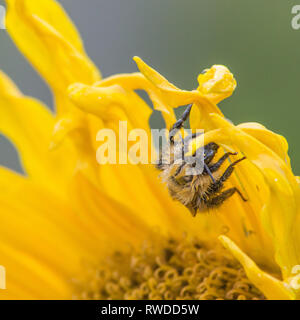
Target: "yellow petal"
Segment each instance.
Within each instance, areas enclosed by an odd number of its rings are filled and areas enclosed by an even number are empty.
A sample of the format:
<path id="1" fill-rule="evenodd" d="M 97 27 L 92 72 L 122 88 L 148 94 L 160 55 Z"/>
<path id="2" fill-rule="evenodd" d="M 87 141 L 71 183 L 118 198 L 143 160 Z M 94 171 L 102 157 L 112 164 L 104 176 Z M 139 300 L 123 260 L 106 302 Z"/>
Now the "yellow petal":
<path id="1" fill-rule="evenodd" d="M 73 84 L 69 89 L 71 101 L 83 111 L 92 116 L 90 119 L 90 127 L 92 142 L 95 152 L 98 148 L 99 144 L 96 140 L 96 137 L 99 130 L 103 128 L 110 128 L 116 132 L 116 136 L 119 137 L 119 121 L 127 121 L 128 131 L 134 128 L 143 128 L 148 133 L 148 137 L 150 137 L 149 120 L 151 113 L 151 109 L 135 92 L 131 91 L 125 90 L 119 85 L 114 85 L 107 87 L 101 87 L 89 86 L 81 84 Z M 151 154 L 151 146 L 148 142 L 149 148 L 149 157 Z M 138 116 L 135 115 L 138 109 Z"/>
<path id="2" fill-rule="evenodd" d="M 245 132 L 250 135 L 254 137 L 275 152 L 280 157 L 290 166 L 290 160 L 288 154 L 288 145 L 286 139 L 282 136 L 271 131 L 265 128 L 265 127 L 258 123 L 243 123 L 236 126 L 241 129 Z"/>
<path id="3" fill-rule="evenodd" d="M 18 299 L 32 299 L 36 300 L 45 299 L 71 299 L 72 295 L 72 288 L 66 283 L 64 278 L 58 276 L 55 270 L 52 270 L 48 265 L 41 262 L 38 258 L 34 257 L 30 254 L 26 253 L 18 248 L 14 248 L 6 244 L 6 238 L 4 244 L 1 240 L 0 248 L 1 262 L 6 270 L 6 289 L 0 291 L 0 300 L 7 299 L 11 300 Z"/>
<path id="4" fill-rule="evenodd" d="M 159 181 L 157 172 L 152 165 L 129 165 L 98 164 L 99 175 L 100 179 L 100 189 L 104 191 L 108 196 L 131 209 L 138 219 L 143 211 L 142 219 L 146 224 L 154 227 L 159 225 L 162 232 L 181 230 L 190 230 L 191 233 L 198 234 L 200 230 L 206 229 L 206 240 L 213 233 L 223 228 L 217 224 L 217 218 L 205 219 L 192 220 L 186 208 L 171 200 L 163 183 Z M 144 128 L 149 134 L 149 127 L 148 122 L 151 110 L 132 90 L 138 84 L 125 81 L 126 75 L 119 75 L 111 79 L 102 81 L 95 86 L 89 86 L 82 84 L 74 84 L 69 88 L 70 96 L 74 104 L 84 111 L 97 117 L 103 123 L 101 127 L 96 128 L 93 136 L 96 137 L 96 129 L 107 128 L 114 130 L 118 139 L 120 133 L 118 120 L 123 120 L 128 121 L 128 129 L 133 128 Z M 116 78 L 121 79 L 120 85 L 115 84 Z M 147 203 L 151 203 L 151 206 L 146 205 L 144 199 L 147 199 Z M 119 154 L 117 145 L 117 159 Z M 133 81 L 138 80 L 130 78 Z M 97 145 L 94 146 L 96 151 Z M 136 115 L 138 111 L 138 118 Z"/>
<path id="5" fill-rule="evenodd" d="M 139 69 L 143 75 L 159 89 L 163 95 L 164 101 L 173 108 L 187 104 L 194 103 L 195 105 L 192 109 L 190 117 L 190 125 L 192 129 L 199 129 L 210 130 L 215 128 L 213 124 L 210 120 L 209 114 L 212 113 L 223 114 L 221 112 L 214 102 L 216 100 L 220 101 L 231 94 L 235 87 L 235 81 L 233 77 L 227 69 L 221 74 L 215 72 L 206 80 L 218 82 L 220 85 L 215 88 L 217 91 L 215 92 L 213 87 L 208 93 L 202 90 L 197 90 L 187 91 L 179 89 L 162 76 L 138 57 L 133 58 L 137 64 Z M 225 91 L 220 93 L 219 87 L 222 87 Z M 199 88 L 205 84 L 202 82 Z M 232 76 L 228 76 L 229 73 Z M 216 75 L 217 79 L 214 78 Z"/>
<path id="6" fill-rule="evenodd" d="M 19 298 L 52 299 L 71 299 L 72 286 L 71 279 L 83 270 L 81 264 L 84 258 L 90 259 L 94 256 L 91 252 L 93 242 L 88 233 L 84 233 L 81 226 L 77 221 L 76 215 L 59 198 L 52 196 L 50 192 L 46 192 L 39 188 L 33 183 L 23 177 L 8 170 L 0 168 L 0 204 L 1 208 L 0 215 L 0 255 L 1 259 L 0 263 L 7 269 L 7 290 L 0 290 L 0 298 Z"/>
<path id="7" fill-rule="evenodd" d="M 169 104 L 175 107 L 188 104 L 197 100 L 204 100 L 203 96 L 201 96 L 199 92 L 195 90 L 191 91 L 185 91 L 178 88 L 166 79 L 156 71 L 145 63 L 142 59 L 138 57 L 134 57 L 135 62 L 136 62 L 139 69 L 144 76 L 158 88 L 165 93 L 166 97 L 168 100 Z"/>
<path id="8" fill-rule="evenodd" d="M 105 123 L 113 121 L 118 125 L 118 120 L 129 120 L 129 121 L 133 128 L 142 128 L 149 132 L 149 119 L 151 114 L 151 110 L 149 106 L 133 92 L 124 90 L 121 86 L 117 85 L 106 87 L 100 87 L 90 86 L 78 83 L 79 84 L 74 84 L 69 87 L 69 95 L 72 101 L 81 109 L 85 112 L 93 114 L 100 118 Z M 135 116 L 137 112 L 138 116 Z"/>
<path id="9" fill-rule="evenodd" d="M 242 264 L 249 279 L 257 288 L 261 290 L 268 299 L 273 300 L 295 300 L 295 295 L 292 291 L 287 284 L 275 278 L 269 274 L 263 271 L 256 265 L 254 261 L 249 258 L 245 253 L 241 251 L 237 245 L 226 236 L 220 236 L 219 238 L 225 248 L 227 248 L 240 263 Z"/>
<path id="10" fill-rule="evenodd" d="M 54 119 L 46 107 L 37 100 L 23 96 L 10 79 L 4 73 L 0 72 L 0 131 L 10 139 L 15 145 L 20 153 L 25 170 L 31 178 L 48 188 L 58 193 L 65 188 L 66 177 L 70 176 L 74 168 L 74 152 L 66 143 L 61 149 L 51 153 L 48 149 L 54 124 Z M 66 152 L 69 157 L 64 157 Z"/>
<path id="11" fill-rule="evenodd" d="M 213 103 L 216 104 L 228 97 L 231 96 L 236 87 L 236 81 L 231 73 L 228 68 L 222 65 L 215 65 L 208 69 L 207 69 L 205 73 L 201 73 L 198 77 L 198 81 L 199 85 L 198 90 L 207 98 Z"/>
<path id="12" fill-rule="evenodd" d="M 133 91 L 127 90 L 120 86 L 115 84 L 103 87 L 89 86 L 81 84 L 73 84 L 69 89 L 71 99 L 73 103 L 86 113 L 97 117 L 100 121 L 97 128 L 96 124 L 92 134 L 94 146 L 94 158 L 100 142 L 96 142 L 96 137 L 97 131 L 103 128 L 110 129 L 116 133 L 116 137 L 119 138 L 119 121 L 127 121 L 128 126 L 128 130 L 135 128 L 144 128 L 149 134 L 149 128 L 148 121 L 152 110 Z M 144 212 L 145 219 L 150 225 L 159 224 L 167 218 L 162 212 L 163 208 L 160 204 L 158 200 L 153 197 L 153 192 L 145 179 L 141 166 L 129 165 L 103 165 L 97 164 L 99 172 L 100 184 L 100 188 L 109 196 L 113 199 L 129 207 L 138 216 L 140 212 Z M 146 197 L 152 203 L 152 209 L 145 205 L 144 198 Z M 153 175 L 150 180 L 157 179 Z M 136 115 L 138 109 L 138 118 Z M 124 139 L 123 135 L 120 139 Z M 117 144 L 117 151 L 119 149 Z"/>
<path id="13" fill-rule="evenodd" d="M 258 140 L 216 115 L 210 115 L 215 119 L 216 123 L 221 129 L 222 134 L 219 135 L 219 140 L 230 145 L 235 145 L 262 173 L 270 191 L 270 195 L 260 212 L 261 220 L 265 229 L 273 239 L 274 246 L 276 250 L 275 255 L 276 261 L 281 268 L 284 279 L 290 276 L 292 268 L 300 262 L 300 255 L 297 242 L 297 235 L 295 235 L 295 224 L 299 215 L 299 188 L 297 180 L 293 174 L 288 164 L 271 149 Z"/>
<path id="14" fill-rule="evenodd" d="M 176 121 L 175 114 L 173 108 L 169 105 L 164 96 L 159 89 L 148 80 L 140 73 L 133 73 L 131 74 L 121 74 L 112 76 L 104 79 L 94 84 L 95 86 L 104 87 L 108 87 L 114 85 L 119 85 L 126 90 L 145 90 L 149 96 L 153 104 L 155 110 L 161 111 L 166 124 L 166 128 L 170 128 Z"/>
<path id="15" fill-rule="evenodd" d="M 77 213 L 84 228 L 95 237 L 95 244 L 98 249 L 98 259 L 105 256 L 105 254 L 111 254 L 112 250 L 120 249 L 131 245 L 138 247 L 145 238 L 151 236 L 152 230 L 144 222 L 142 218 L 137 216 L 127 207 L 123 205 L 118 201 L 111 198 L 105 194 L 104 190 L 97 189 L 93 184 L 88 181 L 85 176 L 79 172 L 73 177 L 72 184 L 70 191 L 70 199 L 74 208 Z"/>
<path id="16" fill-rule="evenodd" d="M 65 90 L 71 83 L 79 81 L 90 84 L 100 79 L 100 76 L 96 68 L 89 59 L 84 50 L 79 34 L 70 20 L 60 5 L 55 0 L 6 0 L 8 7 L 6 21 L 7 29 L 13 39 L 20 50 L 40 73 L 54 91 L 59 112 L 67 110 L 71 107 L 65 98 Z"/>

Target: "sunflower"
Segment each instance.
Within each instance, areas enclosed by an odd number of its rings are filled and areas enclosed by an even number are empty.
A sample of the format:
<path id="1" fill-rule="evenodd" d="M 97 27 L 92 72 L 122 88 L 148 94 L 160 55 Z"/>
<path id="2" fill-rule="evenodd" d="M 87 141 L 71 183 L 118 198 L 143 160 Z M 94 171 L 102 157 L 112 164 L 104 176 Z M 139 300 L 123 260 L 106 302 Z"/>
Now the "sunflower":
<path id="1" fill-rule="evenodd" d="M 255 299 L 299 299 L 298 275 L 300 260 L 299 179 L 293 175 L 287 153 L 288 145 L 284 138 L 257 123 L 245 123 L 235 126 L 224 117 L 216 104 L 231 95 L 236 86 L 235 78 L 226 67 L 217 65 L 212 67 L 198 77 L 199 87 L 192 91 L 184 91 L 175 86 L 139 58 L 135 59 L 140 72 L 115 75 L 104 79 L 86 54 L 78 32 L 60 5 L 52 0 L 7 0 L 6 26 L 14 42 L 52 89 L 57 113 L 51 114 L 42 103 L 21 93 L 16 86 L 4 73 L 0 72 L 0 131 L 12 141 L 20 153 L 26 175 L 21 175 L 2 167 L 0 171 L 0 183 L 1 189 L 0 262 L 7 270 L 7 289 L 0 291 L 1 299 Z M 160 111 L 168 129 L 176 120 L 174 109 L 182 105 L 193 104 L 190 120 L 191 129 L 205 129 L 205 143 L 215 142 L 222 146 L 218 152 L 222 155 L 226 149 L 246 155 L 247 159 L 238 165 L 227 185 L 240 188 L 249 200 L 244 203 L 237 195 L 230 198 L 220 208 L 209 214 L 198 214 L 194 219 L 185 207 L 171 199 L 165 185 L 159 181 L 157 170 L 151 165 L 99 165 L 95 156 L 101 143 L 96 138 L 100 129 L 108 128 L 119 134 L 119 121 L 127 121 L 128 129 L 143 128 L 150 136 L 149 118 L 153 110 L 137 93 L 137 89 L 146 91 L 155 109 Z M 201 147 L 202 140 L 194 139 L 192 149 Z"/>

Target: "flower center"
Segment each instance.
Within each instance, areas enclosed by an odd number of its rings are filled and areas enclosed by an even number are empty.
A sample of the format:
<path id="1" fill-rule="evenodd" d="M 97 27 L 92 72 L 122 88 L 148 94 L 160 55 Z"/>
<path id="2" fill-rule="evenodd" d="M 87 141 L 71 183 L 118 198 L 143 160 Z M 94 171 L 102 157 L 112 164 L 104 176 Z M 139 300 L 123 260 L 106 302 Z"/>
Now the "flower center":
<path id="1" fill-rule="evenodd" d="M 162 238 L 154 244 L 145 243 L 140 250 L 131 250 L 127 252 L 116 252 L 100 267 L 91 272 L 84 285 L 80 285 L 79 294 L 75 298 L 86 299 L 136 299 L 140 300 L 167 299 L 177 299 L 210 300 L 223 299 L 230 300 L 265 299 L 262 293 L 248 280 L 243 269 L 237 260 L 232 257 L 230 253 L 220 246 L 213 249 L 208 249 L 197 239 L 189 239 L 183 237 L 179 239 L 169 238 Z"/>

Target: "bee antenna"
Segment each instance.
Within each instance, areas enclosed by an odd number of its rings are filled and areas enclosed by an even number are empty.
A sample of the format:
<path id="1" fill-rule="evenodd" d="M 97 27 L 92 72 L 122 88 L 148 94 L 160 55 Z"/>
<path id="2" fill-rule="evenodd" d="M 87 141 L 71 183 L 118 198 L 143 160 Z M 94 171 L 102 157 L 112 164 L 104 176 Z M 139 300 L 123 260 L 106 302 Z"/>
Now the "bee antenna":
<path id="1" fill-rule="evenodd" d="M 212 180 L 213 183 L 215 183 L 215 180 L 207 164 L 204 162 L 204 167 L 207 172 Z"/>

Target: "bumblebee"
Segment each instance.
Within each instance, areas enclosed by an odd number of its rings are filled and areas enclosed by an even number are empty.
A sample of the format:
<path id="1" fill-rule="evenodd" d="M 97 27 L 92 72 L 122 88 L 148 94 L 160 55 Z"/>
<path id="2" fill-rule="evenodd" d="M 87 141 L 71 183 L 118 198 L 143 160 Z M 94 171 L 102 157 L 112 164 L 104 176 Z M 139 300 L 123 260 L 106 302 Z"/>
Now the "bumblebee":
<path id="1" fill-rule="evenodd" d="M 211 142 L 203 146 L 201 152 L 197 154 L 201 154 L 202 168 L 201 173 L 195 174 L 191 174 L 191 170 L 196 167 L 197 159 L 196 154 L 195 162 L 187 161 L 184 156 L 187 146 L 197 137 L 197 133 L 188 136 L 184 139 L 175 140 L 175 136 L 182 128 L 190 113 L 192 107 L 191 103 L 186 109 L 180 118 L 172 127 L 169 133 L 169 140 L 168 147 L 160 150 L 159 160 L 156 164 L 157 169 L 163 172 L 161 175 L 168 188 L 170 194 L 173 199 L 180 202 L 188 208 L 193 216 L 196 216 L 197 212 L 205 212 L 211 209 L 219 207 L 225 201 L 236 193 L 240 196 L 243 201 L 247 201 L 237 187 L 234 187 L 224 190 L 224 182 L 230 177 L 234 170 L 235 165 L 247 158 L 243 157 L 229 164 L 223 173 L 220 172 L 221 165 L 231 156 L 237 155 L 237 153 L 227 152 L 222 156 L 218 160 L 214 161 L 215 156 L 219 148 L 218 144 Z"/>

